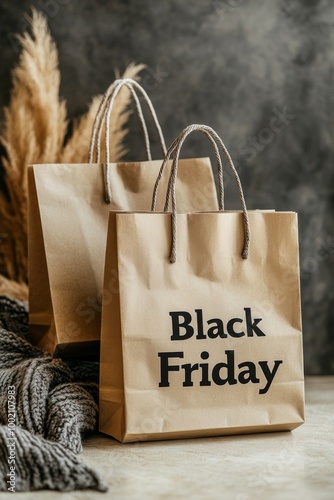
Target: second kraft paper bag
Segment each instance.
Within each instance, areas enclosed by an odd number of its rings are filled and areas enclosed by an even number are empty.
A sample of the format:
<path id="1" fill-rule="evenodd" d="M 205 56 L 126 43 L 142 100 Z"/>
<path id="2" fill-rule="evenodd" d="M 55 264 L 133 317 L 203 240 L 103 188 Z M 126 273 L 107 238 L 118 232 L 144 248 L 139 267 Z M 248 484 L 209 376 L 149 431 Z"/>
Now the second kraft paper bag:
<path id="1" fill-rule="evenodd" d="M 165 158 L 175 151 L 165 209 L 172 200 L 172 213 L 110 213 L 109 220 L 102 319 L 100 384 L 100 430 L 123 442 L 286 430 L 293 429 L 304 422 L 304 387 L 299 277 L 297 213 L 287 212 L 247 211 L 239 178 L 231 159 L 219 136 L 209 126 L 189 126 L 172 145 Z M 178 158 L 183 140 L 193 130 L 199 130 L 220 144 L 231 168 L 239 189 L 242 211 L 226 211 L 177 214 L 175 190 L 177 179 Z M 221 193 L 223 176 L 220 170 L 219 177 Z M 155 207 L 156 190 L 151 208 Z"/>
<path id="2" fill-rule="evenodd" d="M 33 342 L 39 347 L 56 355 L 98 356 L 101 321 L 101 295 L 102 291 L 108 216 L 110 210 L 149 210 L 151 201 L 152 190 L 163 160 L 152 160 L 146 126 L 137 90 L 147 102 L 160 138 L 163 156 L 165 152 L 164 138 L 152 104 L 143 88 L 132 79 L 117 80 L 105 94 L 95 121 L 92 137 L 89 164 L 34 165 L 28 170 L 29 202 L 29 260 L 30 326 Z M 110 115 L 117 95 L 123 87 L 129 88 L 135 101 L 144 132 L 148 161 L 109 163 L 109 140 L 106 141 L 106 161 L 101 163 L 100 147 L 103 125 L 106 130 L 105 136 L 109 139 Z M 187 211 L 200 205 L 203 209 L 209 201 L 214 210 L 217 206 L 212 169 L 208 157 L 182 161 L 179 193 L 182 197 L 182 211 Z M 97 158 L 94 164 L 92 151 L 97 143 Z M 164 200 L 162 195 L 157 204 L 162 208 Z M 203 185 L 206 193 L 201 195 Z M 165 176 L 163 183 L 169 180 Z"/>

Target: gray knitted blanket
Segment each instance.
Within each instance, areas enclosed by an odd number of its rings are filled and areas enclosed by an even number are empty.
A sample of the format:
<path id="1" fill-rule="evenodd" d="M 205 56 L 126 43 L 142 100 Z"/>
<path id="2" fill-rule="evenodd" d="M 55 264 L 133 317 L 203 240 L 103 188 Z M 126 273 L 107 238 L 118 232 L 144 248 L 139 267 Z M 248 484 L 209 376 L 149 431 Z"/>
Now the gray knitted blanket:
<path id="1" fill-rule="evenodd" d="M 82 436 L 96 428 L 98 410 L 97 402 L 98 394 L 98 363 L 74 361 L 70 362 L 55 359 L 29 344 L 27 309 L 24 305 L 0 295 L 0 491 L 21 491 L 45 489 L 68 491 L 78 489 L 94 489 L 102 491 L 106 490 L 97 473 L 88 467 L 77 455 L 82 449 Z"/>

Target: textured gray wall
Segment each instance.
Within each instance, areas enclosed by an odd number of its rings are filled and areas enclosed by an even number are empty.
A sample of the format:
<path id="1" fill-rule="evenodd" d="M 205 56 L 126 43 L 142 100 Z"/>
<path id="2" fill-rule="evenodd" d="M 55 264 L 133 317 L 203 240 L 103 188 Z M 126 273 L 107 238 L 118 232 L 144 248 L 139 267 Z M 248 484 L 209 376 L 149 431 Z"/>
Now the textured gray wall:
<path id="1" fill-rule="evenodd" d="M 113 78 L 116 66 L 122 70 L 129 61 L 145 62 L 149 67 L 143 72 L 143 81 L 157 107 L 168 143 L 186 125 L 193 122 L 202 122 L 213 126 L 222 136 L 239 168 L 249 208 L 272 208 L 298 211 L 300 223 L 300 247 L 305 355 L 306 372 L 311 373 L 334 373 L 334 266 L 334 150 L 333 135 L 334 113 L 334 2 L 327 0 L 167 0 L 163 1 L 153 0 L 52 0 L 24 1 L 2 0 L 0 4 L 1 68 L 1 106 L 8 102 L 10 69 L 18 58 L 7 34 L 20 31 L 24 23 L 23 15 L 33 4 L 46 12 L 52 32 L 58 44 L 62 77 L 62 94 L 67 100 L 71 118 L 83 112 L 91 96 L 103 91 Z M 145 156 L 138 123 L 133 119 L 129 159 Z M 204 140 L 194 135 L 187 143 L 183 154 L 198 156 L 208 154 L 209 149 Z M 228 201 L 231 208 L 238 206 L 232 184 L 228 188 Z"/>

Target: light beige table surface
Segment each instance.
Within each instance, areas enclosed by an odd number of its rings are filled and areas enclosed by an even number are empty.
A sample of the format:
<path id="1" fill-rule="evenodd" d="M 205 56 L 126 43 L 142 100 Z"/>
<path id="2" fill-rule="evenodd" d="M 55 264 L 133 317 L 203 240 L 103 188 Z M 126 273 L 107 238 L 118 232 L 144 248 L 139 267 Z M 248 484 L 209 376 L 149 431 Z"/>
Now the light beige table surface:
<path id="1" fill-rule="evenodd" d="M 334 500 L 334 377 L 309 377 L 306 381 L 306 423 L 292 432 L 174 441 L 122 445 L 104 436 L 96 435 L 86 441 L 83 459 L 98 471 L 109 486 L 109 491 L 103 494 L 91 491 L 67 493 L 41 492 L 15 494 L 19 500 L 75 500 L 106 499 L 143 500 L 147 499 L 264 500 Z M 11 494 L 2 493 L 0 499 L 13 498 Z"/>

